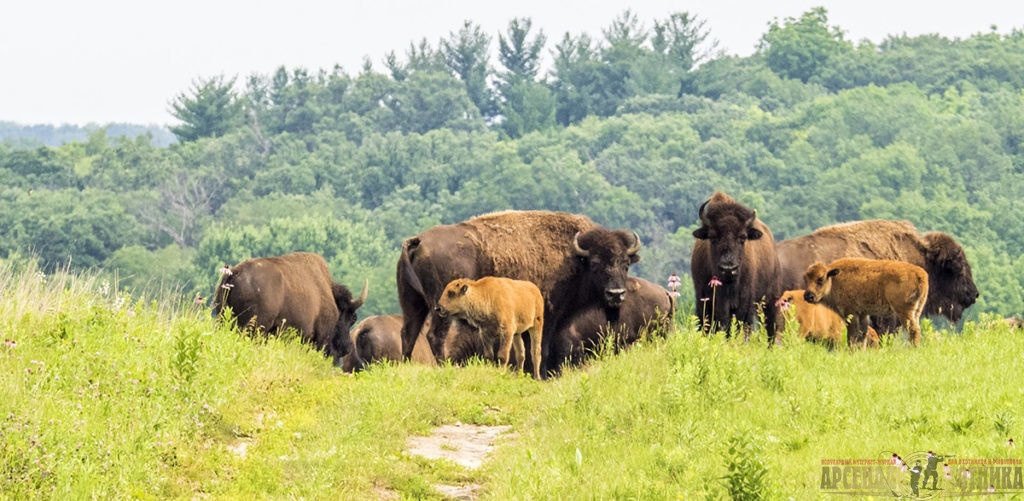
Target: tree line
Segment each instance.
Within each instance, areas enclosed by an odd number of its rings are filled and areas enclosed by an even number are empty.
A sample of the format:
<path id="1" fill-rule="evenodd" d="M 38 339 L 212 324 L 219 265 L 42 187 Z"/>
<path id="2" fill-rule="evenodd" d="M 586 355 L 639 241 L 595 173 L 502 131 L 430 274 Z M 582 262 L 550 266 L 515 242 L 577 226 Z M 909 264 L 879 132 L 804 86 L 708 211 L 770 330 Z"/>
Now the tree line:
<path id="1" fill-rule="evenodd" d="M 553 43 L 526 18 L 514 19 L 495 37 L 468 21 L 441 40 L 411 42 L 403 56 L 389 52 L 378 70 L 369 60 L 355 75 L 335 69 L 280 68 L 268 75 L 206 77 L 170 99 L 176 143 L 157 144 L 152 135 L 119 136 L 102 129 L 62 146 L 25 147 L 24 143 L 0 142 L 0 258 L 39 259 L 45 268 L 105 268 L 130 290 L 176 286 L 183 296 L 212 293 L 217 267 L 251 257 L 303 250 L 324 254 L 337 280 L 353 286 L 370 279 L 367 314 L 398 312 L 394 286 L 395 263 L 402 240 L 436 224 L 456 222 L 492 210 L 539 208 L 584 213 L 608 227 L 636 229 L 645 244 L 634 273 L 660 283 L 671 273 L 687 273 L 697 207 L 717 189 L 756 209 L 778 239 L 802 235 L 829 223 L 872 218 L 908 219 L 923 231 L 947 231 L 965 246 L 982 295 L 968 316 L 989 312 L 1015 316 L 1024 310 L 1024 219 L 1019 195 L 1024 179 L 1024 31 L 980 33 L 964 39 L 895 35 L 877 43 L 847 40 L 841 28 L 829 24 L 826 9 L 816 7 L 798 17 L 772 21 L 751 57 L 721 54 L 703 20 L 684 12 L 647 24 L 627 10 L 598 35 L 568 33 Z M 554 62 L 542 73 L 545 50 Z"/>

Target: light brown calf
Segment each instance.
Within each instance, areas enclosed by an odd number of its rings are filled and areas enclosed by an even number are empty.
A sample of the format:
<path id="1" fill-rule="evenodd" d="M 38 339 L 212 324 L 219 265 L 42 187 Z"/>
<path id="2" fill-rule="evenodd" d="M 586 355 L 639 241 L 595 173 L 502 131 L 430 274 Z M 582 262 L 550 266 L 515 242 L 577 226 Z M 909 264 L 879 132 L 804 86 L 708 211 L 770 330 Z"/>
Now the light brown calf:
<path id="1" fill-rule="evenodd" d="M 779 303 L 787 322 L 796 321 L 799 326 L 799 338 L 807 340 L 822 342 L 832 350 L 840 343 L 846 323 L 835 311 L 821 304 L 808 303 L 805 298 L 805 290 L 800 289 L 786 291 L 780 298 Z M 878 335 L 874 328 L 869 326 L 863 343 L 863 347 L 879 347 Z"/>
<path id="2" fill-rule="evenodd" d="M 515 348 L 516 366 L 522 373 L 526 355 L 522 333 L 529 333 L 534 378 L 541 379 L 541 346 L 544 317 L 544 300 L 539 288 L 533 282 L 496 277 L 485 277 L 478 280 L 456 279 L 447 284 L 438 302 L 437 313 L 442 317 L 450 315 L 465 322 L 478 330 L 486 342 L 491 342 L 495 336 L 501 340 L 498 358 L 503 367 L 510 364 L 510 352 Z"/>
<path id="3" fill-rule="evenodd" d="M 912 345 L 919 345 L 921 334 L 919 321 L 928 295 L 928 275 L 921 267 L 908 263 L 897 261 L 856 258 L 843 258 L 826 265 L 820 262 L 810 265 L 805 274 L 805 300 L 811 303 L 820 303 L 834 310 L 843 318 L 849 319 L 848 330 L 848 343 L 863 342 L 866 336 L 870 316 L 897 317 L 908 332 L 908 338 Z"/>

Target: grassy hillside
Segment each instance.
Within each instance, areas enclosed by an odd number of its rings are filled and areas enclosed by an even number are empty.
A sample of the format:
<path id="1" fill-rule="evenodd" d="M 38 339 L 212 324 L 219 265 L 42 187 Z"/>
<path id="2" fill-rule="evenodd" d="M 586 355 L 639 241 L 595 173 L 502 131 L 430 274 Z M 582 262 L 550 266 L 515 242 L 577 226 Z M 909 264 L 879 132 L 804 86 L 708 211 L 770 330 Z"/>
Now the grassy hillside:
<path id="1" fill-rule="evenodd" d="M 931 449 L 967 458 L 1021 458 L 1021 452 L 1004 444 L 1022 431 L 1024 336 L 997 323 L 968 323 L 962 332 L 937 331 L 927 324 L 920 349 L 897 340 L 876 351 L 832 352 L 785 337 L 784 345 L 768 351 L 762 334 L 751 343 L 700 336 L 681 319 L 679 331 L 543 383 L 482 364 L 464 367 L 379 366 L 353 377 L 343 375 L 318 354 L 292 339 L 251 340 L 213 322 L 208 312 L 157 299 L 129 302 L 116 288 L 92 276 L 49 275 L 7 264 L 0 271 L 0 457 L 0 498 L 252 498 L 371 499 L 393 492 L 407 498 L 439 497 L 430 485 L 478 482 L 486 499 L 665 499 L 756 494 L 769 498 L 820 498 L 823 459 L 873 459 Z M 451 422 L 511 425 L 513 430 L 479 471 L 402 453 L 408 437 Z"/>

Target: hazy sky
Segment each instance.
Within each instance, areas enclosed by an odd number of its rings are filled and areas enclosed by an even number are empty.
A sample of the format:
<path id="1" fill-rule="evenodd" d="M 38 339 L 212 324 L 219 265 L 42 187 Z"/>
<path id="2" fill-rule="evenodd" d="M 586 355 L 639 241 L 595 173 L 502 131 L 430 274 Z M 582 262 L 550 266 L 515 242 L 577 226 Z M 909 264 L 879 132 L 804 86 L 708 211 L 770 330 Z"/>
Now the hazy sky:
<path id="1" fill-rule="evenodd" d="M 878 0 L 676 0 L 634 0 L 626 3 L 601 0 L 514 0 L 502 2 L 479 0 L 408 0 L 344 1 L 185 0 L 167 1 L 114 0 L 29 0 L 5 2 L 0 16 L 0 120 L 30 124 L 73 124 L 123 122 L 146 124 L 175 123 L 167 108 L 176 95 L 188 90 L 193 81 L 218 75 L 238 76 L 240 82 L 253 73 L 268 74 L 280 66 L 329 69 L 338 63 L 352 76 L 360 70 L 364 57 L 369 57 L 379 71 L 384 54 L 394 49 L 402 58 L 410 42 L 426 38 L 433 46 L 468 20 L 482 26 L 495 39 L 514 17 L 528 17 L 548 35 L 548 50 L 566 33 L 588 33 L 595 37 L 629 7 L 647 27 L 675 12 L 688 12 L 706 21 L 712 36 L 728 54 L 750 55 L 771 20 L 796 17 L 816 6 L 826 6 L 830 24 L 841 27 L 849 40 L 881 41 L 886 35 L 935 33 L 961 38 L 996 27 L 1000 34 L 1024 27 L 1024 2 L 1012 0 L 976 0 L 971 2 Z"/>

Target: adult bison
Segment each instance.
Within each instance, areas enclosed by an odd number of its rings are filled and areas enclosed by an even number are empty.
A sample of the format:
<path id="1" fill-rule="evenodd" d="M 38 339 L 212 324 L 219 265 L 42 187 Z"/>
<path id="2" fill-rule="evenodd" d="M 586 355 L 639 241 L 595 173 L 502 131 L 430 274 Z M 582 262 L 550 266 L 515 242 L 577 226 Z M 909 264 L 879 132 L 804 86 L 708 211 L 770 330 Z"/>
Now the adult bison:
<path id="1" fill-rule="evenodd" d="M 596 305 L 577 311 L 568 321 L 559 336 L 559 341 L 564 344 L 561 351 L 568 354 L 568 362 L 575 365 L 582 363 L 589 356 L 598 351 L 609 335 L 613 337 L 613 345 L 616 350 L 623 349 L 636 342 L 647 333 L 667 334 L 673 326 L 672 321 L 675 311 L 675 301 L 668 291 L 659 285 L 644 279 L 631 277 L 627 286 L 629 292 L 619 308 L 608 308 L 601 305 Z"/>
<path id="2" fill-rule="evenodd" d="M 542 377 L 557 370 L 567 354 L 558 352 L 559 343 L 552 343 L 566 316 L 577 310 L 595 304 L 618 308 L 627 295 L 626 282 L 629 266 L 639 260 L 640 239 L 634 232 L 605 229 L 582 215 L 548 211 L 505 211 L 480 216 L 455 224 L 437 226 L 405 241 L 397 265 L 397 283 L 399 300 L 404 316 L 402 335 L 405 357 L 409 357 L 415 339 L 426 323 L 427 338 L 435 356 L 441 357 L 449 321 L 436 315 L 435 308 L 445 285 L 458 278 L 478 279 L 487 275 L 531 281 L 538 286 L 546 302 L 542 348 Z"/>
<path id="3" fill-rule="evenodd" d="M 222 317 L 229 308 L 237 325 L 246 330 L 274 335 L 288 327 L 296 328 L 302 339 L 324 352 L 336 365 L 340 365 L 342 357 L 352 349 L 348 331 L 356 319 L 356 311 L 366 299 L 368 284 L 364 284 L 360 298 L 354 299 L 348 288 L 333 281 L 324 259 L 317 254 L 298 252 L 275 257 L 249 259 L 231 268 L 224 268 L 216 290 L 213 306 L 214 316 Z"/>
<path id="4" fill-rule="evenodd" d="M 776 245 L 782 272 L 782 285 L 785 290 L 803 288 L 804 275 L 808 267 L 815 262 L 827 263 L 846 257 L 903 261 L 922 267 L 929 276 L 929 291 L 923 315 L 928 316 L 942 315 L 953 323 L 958 322 L 967 308 L 974 304 L 979 294 L 973 279 L 971 268 L 963 249 L 950 235 L 938 232 L 921 233 L 908 221 L 867 220 L 837 224 L 821 228 L 810 234 L 781 241 Z"/>
<path id="5" fill-rule="evenodd" d="M 774 343 L 777 325 L 778 309 L 775 303 L 781 292 L 779 280 L 779 264 L 773 236 L 768 227 L 757 218 L 756 212 L 721 192 L 715 192 L 710 199 L 700 206 L 698 213 L 701 225 L 692 233 L 696 239 L 691 255 L 691 274 L 694 284 L 696 301 L 696 314 L 704 331 L 729 330 L 734 319 L 748 329 L 753 325 L 760 309 L 763 313 L 769 346 Z"/>
<path id="6" fill-rule="evenodd" d="M 402 315 L 398 314 L 391 315 L 375 315 L 366 318 L 352 327 L 350 334 L 353 350 L 344 356 L 342 360 L 342 369 L 348 372 L 360 371 L 373 363 L 381 361 L 401 362 L 403 358 L 401 337 Z M 423 364 L 432 365 L 436 362 L 423 336 L 418 336 L 412 354 L 411 361 Z"/>
<path id="7" fill-rule="evenodd" d="M 843 258 L 827 264 L 817 262 L 808 267 L 804 278 L 806 286 L 804 297 L 808 303 L 821 303 L 836 312 L 842 318 L 847 319 L 847 341 L 851 345 L 865 341 L 870 317 L 898 318 L 907 331 L 910 343 L 916 347 L 920 342 L 921 334 L 919 320 L 924 308 L 929 289 L 928 276 L 923 268 L 901 261 L 858 258 Z"/>

